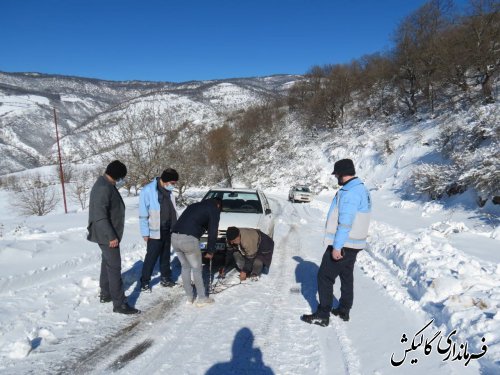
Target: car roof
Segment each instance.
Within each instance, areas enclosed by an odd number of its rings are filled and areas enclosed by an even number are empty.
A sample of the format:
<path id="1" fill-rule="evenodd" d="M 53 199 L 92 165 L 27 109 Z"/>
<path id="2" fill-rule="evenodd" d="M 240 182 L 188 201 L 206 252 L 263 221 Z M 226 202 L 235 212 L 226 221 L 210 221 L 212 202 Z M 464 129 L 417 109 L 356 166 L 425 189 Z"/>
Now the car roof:
<path id="1" fill-rule="evenodd" d="M 260 190 L 256 189 L 240 188 L 215 188 L 208 190 L 211 192 L 215 191 L 222 192 L 235 192 L 252 193 L 256 193 Z"/>

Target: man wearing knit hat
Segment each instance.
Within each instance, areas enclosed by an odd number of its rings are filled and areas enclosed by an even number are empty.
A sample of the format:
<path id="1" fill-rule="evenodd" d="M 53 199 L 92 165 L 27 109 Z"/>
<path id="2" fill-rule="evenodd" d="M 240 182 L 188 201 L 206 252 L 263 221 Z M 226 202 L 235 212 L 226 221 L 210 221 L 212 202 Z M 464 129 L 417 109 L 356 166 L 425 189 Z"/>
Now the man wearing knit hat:
<path id="1" fill-rule="evenodd" d="M 177 215 L 175 199 L 173 192 L 179 178 L 177 171 L 171 168 L 167 168 L 163 172 L 161 176 L 155 178 L 141 190 L 139 202 L 139 211 L 140 231 L 146 243 L 146 254 L 143 266 L 141 280 L 141 290 L 147 292 L 151 292 L 151 287 L 150 282 L 154 267 L 159 257 L 161 278 L 160 285 L 167 287 L 171 287 L 175 285 L 171 278 L 171 231 L 177 220 Z"/>
<path id="2" fill-rule="evenodd" d="M 113 312 L 125 314 L 133 314 L 140 313 L 140 311 L 128 305 L 124 294 L 121 273 L 121 258 L 119 244 L 123 235 L 125 218 L 125 205 L 118 190 L 123 185 L 127 170 L 126 166 L 117 159 L 108 165 L 104 175 L 99 177 L 91 190 L 89 202 L 88 240 L 99 244 L 102 256 L 100 279 L 100 303 L 113 302 Z"/>
<path id="3" fill-rule="evenodd" d="M 329 244 L 323 256 L 320 268 L 317 277 L 319 301 L 319 305 L 315 313 L 302 315 L 301 319 L 308 323 L 328 327 L 330 312 L 344 321 L 349 321 L 349 312 L 353 303 L 353 271 L 357 253 L 365 247 L 369 227 L 371 208 L 371 199 L 368 191 L 361 180 L 355 176 L 355 168 L 351 159 L 343 159 L 336 162 L 332 173 L 337 179 L 341 187 L 335 196 L 330 207 L 327 217 L 325 238 Z M 338 275 L 341 283 L 341 294 L 338 307 L 332 309 L 333 297 L 333 285 Z"/>

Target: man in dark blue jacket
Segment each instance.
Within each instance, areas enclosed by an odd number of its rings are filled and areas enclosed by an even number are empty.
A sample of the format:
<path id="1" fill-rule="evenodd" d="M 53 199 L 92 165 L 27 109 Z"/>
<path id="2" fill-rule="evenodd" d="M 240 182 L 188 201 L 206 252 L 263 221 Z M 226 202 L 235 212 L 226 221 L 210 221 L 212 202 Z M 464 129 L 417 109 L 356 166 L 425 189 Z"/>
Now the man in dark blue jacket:
<path id="1" fill-rule="evenodd" d="M 182 267 L 182 280 L 188 303 L 194 303 L 193 293 L 193 289 L 191 285 L 191 269 L 193 272 L 193 280 L 197 294 L 196 306 L 200 307 L 215 301 L 207 295 L 203 281 L 202 274 L 202 257 L 200 249 L 200 237 L 208 231 L 207 258 L 212 258 L 215 248 L 222 205 L 221 199 L 213 198 L 189 205 L 181 215 L 173 228 L 172 235 L 172 246 L 178 257 Z"/>

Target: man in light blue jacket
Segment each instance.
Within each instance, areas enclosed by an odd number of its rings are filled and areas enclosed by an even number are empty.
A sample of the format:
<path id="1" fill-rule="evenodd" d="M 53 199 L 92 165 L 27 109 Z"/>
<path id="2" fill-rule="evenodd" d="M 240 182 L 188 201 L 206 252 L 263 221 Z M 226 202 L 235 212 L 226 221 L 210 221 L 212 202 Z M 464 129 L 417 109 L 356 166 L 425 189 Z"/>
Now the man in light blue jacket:
<path id="1" fill-rule="evenodd" d="M 164 170 L 161 176 L 154 179 L 148 184 L 144 186 L 140 194 L 139 205 L 140 232 L 147 244 L 147 250 L 143 266 L 141 280 L 141 290 L 147 292 L 151 292 L 151 287 L 150 282 L 153 270 L 158 258 L 160 259 L 160 268 L 161 278 L 160 285 L 167 287 L 171 287 L 175 285 L 171 278 L 171 269 L 170 265 L 171 249 L 171 230 L 177 221 L 177 216 L 175 200 L 173 191 L 179 178 L 178 173 L 173 169 L 169 168 Z"/>
<path id="2" fill-rule="evenodd" d="M 323 256 L 317 278 L 318 284 L 319 305 L 315 313 L 304 315 L 300 318 L 305 322 L 328 327 L 330 312 L 345 321 L 349 321 L 349 312 L 353 303 L 353 271 L 357 253 L 365 247 L 367 238 L 371 212 L 371 199 L 368 191 L 361 180 L 355 176 L 355 168 L 351 159 L 342 159 L 335 163 L 333 174 L 338 179 L 338 183 L 341 187 L 335 196 L 329 210 L 326 225 L 326 239 L 329 244 Z M 338 307 L 332 309 L 333 297 L 333 285 L 338 275 L 340 277 L 341 285 L 341 294 Z"/>

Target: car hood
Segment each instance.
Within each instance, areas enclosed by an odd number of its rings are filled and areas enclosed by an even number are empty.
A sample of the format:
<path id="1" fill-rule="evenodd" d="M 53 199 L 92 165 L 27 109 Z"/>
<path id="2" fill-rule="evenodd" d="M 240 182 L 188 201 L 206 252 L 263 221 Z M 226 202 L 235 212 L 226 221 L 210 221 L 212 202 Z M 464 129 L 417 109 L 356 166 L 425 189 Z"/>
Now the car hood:
<path id="1" fill-rule="evenodd" d="M 263 214 L 247 213 L 236 213 L 222 212 L 220 216 L 219 230 L 226 230 L 229 226 L 233 226 L 245 228 L 259 228 L 260 221 Z"/>

